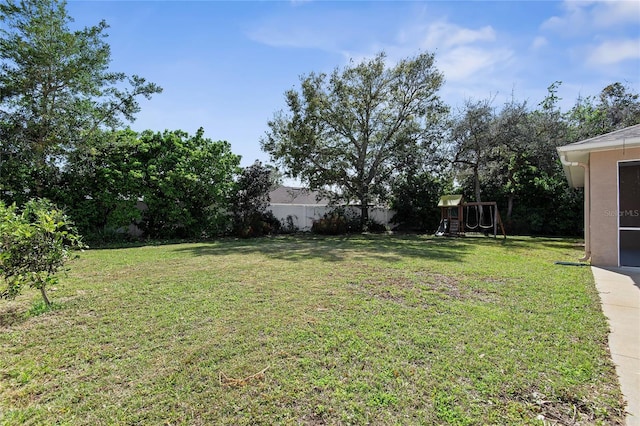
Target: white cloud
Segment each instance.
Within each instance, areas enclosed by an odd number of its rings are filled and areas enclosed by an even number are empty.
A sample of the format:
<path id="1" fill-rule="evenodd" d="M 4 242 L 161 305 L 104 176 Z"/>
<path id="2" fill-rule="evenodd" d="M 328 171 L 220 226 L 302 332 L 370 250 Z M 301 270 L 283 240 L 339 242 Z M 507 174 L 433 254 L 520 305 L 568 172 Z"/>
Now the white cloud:
<path id="1" fill-rule="evenodd" d="M 374 36 L 354 49 L 343 36 L 328 28 L 322 30 L 308 26 L 296 25 L 280 26 L 272 22 L 253 31 L 249 36 L 256 41 L 273 46 L 282 47 L 316 48 L 341 54 L 345 58 L 345 62 L 352 60 L 357 63 L 363 60 L 371 58 L 380 51 L 386 51 L 387 61 L 390 65 L 404 58 L 412 56 L 421 51 L 436 52 L 437 66 L 445 75 L 448 81 L 458 81 L 478 73 L 495 69 L 497 65 L 509 60 L 513 55 L 513 51 L 496 45 L 498 36 L 493 27 L 488 25 L 478 28 L 468 28 L 451 23 L 444 18 L 433 22 L 423 22 L 402 27 L 393 41 L 379 42 Z"/>
<path id="2" fill-rule="evenodd" d="M 483 49 L 467 46 L 461 46 L 445 52 L 440 56 L 438 61 L 439 67 L 446 77 L 447 81 L 452 82 L 465 80 L 478 74 L 494 70 L 496 67 L 505 65 L 512 58 L 513 54 L 510 50 L 504 49 Z"/>
<path id="3" fill-rule="evenodd" d="M 637 82 L 637 65 L 640 58 L 640 42 L 638 30 L 640 23 L 640 1 L 634 0 L 605 1 L 601 0 L 581 1 L 566 0 L 562 5 L 563 12 L 546 20 L 541 26 L 542 34 L 554 47 L 549 50 L 565 54 L 556 59 L 565 62 L 567 66 L 584 76 L 594 72 L 604 81 L 626 79 L 630 77 Z M 571 72 L 568 67 L 565 71 L 558 70 L 558 74 Z"/>
<path id="4" fill-rule="evenodd" d="M 335 46 L 335 41 L 331 34 L 327 34 L 310 27 L 304 27 L 298 26 L 285 28 L 278 25 L 265 25 L 249 33 L 249 37 L 253 40 L 271 46 L 278 47 L 312 48 L 329 49 Z"/>
<path id="5" fill-rule="evenodd" d="M 597 66 L 604 65 L 610 65 L 631 59 L 640 59 L 640 39 L 629 39 L 625 40 L 610 40 L 602 42 L 592 50 L 587 59 L 588 64 Z"/>
<path id="6" fill-rule="evenodd" d="M 591 19 L 595 26 L 603 28 L 608 28 L 623 24 L 640 22 L 640 3 L 636 0 L 621 0 L 617 1 L 609 1 L 597 2 L 591 11 Z"/>
<path id="7" fill-rule="evenodd" d="M 437 66 L 444 74 L 448 82 L 458 82 L 481 73 L 493 70 L 510 60 L 513 56 L 513 52 L 499 43 L 497 33 L 492 26 L 487 25 L 477 29 L 462 27 L 442 19 L 434 22 L 405 27 L 396 38 L 398 44 L 388 51 L 399 51 L 397 56 L 402 57 L 405 51 L 426 50 L 436 52 Z"/>
<path id="8" fill-rule="evenodd" d="M 245 32 L 248 38 L 259 43 L 274 47 L 316 49 L 332 53 L 339 53 L 354 46 L 361 46 L 381 36 L 373 25 L 363 25 L 359 22 L 354 22 L 356 18 L 351 13 L 338 10 L 319 13 L 312 7 L 292 7 L 285 13 L 262 18 Z"/>
<path id="9" fill-rule="evenodd" d="M 535 50 L 539 49 L 547 45 L 548 41 L 545 37 L 539 36 L 532 41 L 531 48 Z"/>
<path id="10" fill-rule="evenodd" d="M 546 20 L 541 27 L 544 30 L 548 30 L 558 32 L 567 35 L 574 35 L 592 31 L 594 29 L 614 28 L 624 26 L 627 24 L 635 24 L 640 23 L 640 2 L 632 0 L 616 0 L 582 1 L 566 0 L 563 4 L 564 13 L 559 16 L 554 16 Z"/>
<path id="11" fill-rule="evenodd" d="M 553 16 L 545 21 L 541 26 L 541 29 L 551 31 L 559 32 L 565 34 L 575 34 L 589 27 L 588 18 L 583 8 L 590 3 L 587 2 L 583 3 L 569 2 L 565 2 L 565 14 L 561 16 Z"/>
<path id="12" fill-rule="evenodd" d="M 436 66 L 444 75 L 447 83 L 454 84 L 460 89 L 464 86 L 467 93 L 472 87 L 480 93 L 488 94 L 494 90 L 489 88 L 506 78 L 511 82 L 511 78 L 504 75 L 514 63 L 517 52 L 502 39 L 492 25 L 476 27 L 465 26 L 453 23 L 444 18 L 434 20 L 421 14 L 412 18 L 413 23 L 399 25 L 395 38 L 380 38 L 376 32 L 360 39 L 363 43 L 349 43 L 347 38 L 329 28 L 318 29 L 296 24 L 276 25 L 276 21 L 265 23 L 251 34 L 252 39 L 271 46 L 315 48 L 341 54 L 347 63 L 350 59 L 357 63 L 371 58 L 380 51 L 386 52 L 388 65 L 392 65 L 402 59 L 413 56 L 420 52 L 434 52 L 436 57 Z M 538 48 L 546 43 L 546 39 L 540 37 L 533 42 Z M 490 84 L 487 82 L 494 77 L 496 81 Z"/>
<path id="13" fill-rule="evenodd" d="M 496 37 L 495 30 L 490 26 L 486 26 L 476 30 L 465 28 L 444 21 L 440 21 L 429 25 L 425 28 L 426 33 L 420 43 L 422 47 L 429 49 L 446 48 L 476 43 L 477 42 L 487 42 L 495 41 Z"/>

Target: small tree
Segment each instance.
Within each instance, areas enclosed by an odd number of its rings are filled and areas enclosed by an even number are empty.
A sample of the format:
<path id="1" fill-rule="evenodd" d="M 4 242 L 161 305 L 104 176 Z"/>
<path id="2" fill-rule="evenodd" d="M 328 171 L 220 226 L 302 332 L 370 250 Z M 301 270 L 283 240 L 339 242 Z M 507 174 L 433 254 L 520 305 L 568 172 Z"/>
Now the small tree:
<path id="1" fill-rule="evenodd" d="M 267 208 L 270 202 L 269 193 L 278 183 L 276 170 L 269 166 L 263 166 L 261 162 L 257 161 L 252 165 L 244 168 L 238 179 L 236 191 L 232 198 L 233 222 L 234 234 L 244 237 L 260 236 L 271 232 L 279 228 L 279 222 Z"/>
<path id="2" fill-rule="evenodd" d="M 423 170 L 405 174 L 395 181 L 392 186 L 391 203 L 391 208 L 395 213 L 391 220 L 394 224 L 398 224 L 400 229 L 431 232 L 436 230 L 440 217 L 440 210 L 437 206 L 440 196 L 451 191 L 446 174 L 439 177 L 434 173 Z"/>
<path id="3" fill-rule="evenodd" d="M 14 205 L 7 207 L 0 200 L 0 273 L 7 288 L 0 290 L 0 297 L 10 299 L 20 294 L 25 285 L 39 289 L 46 305 L 51 304 L 46 292 L 46 288 L 58 283 L 57 273 L 72 256 L 74 249 L 83 247 L 82 240 L 65 214 L 49 201 L 44 199 L 35 199 L 27 202 L 20 213 Z"/>

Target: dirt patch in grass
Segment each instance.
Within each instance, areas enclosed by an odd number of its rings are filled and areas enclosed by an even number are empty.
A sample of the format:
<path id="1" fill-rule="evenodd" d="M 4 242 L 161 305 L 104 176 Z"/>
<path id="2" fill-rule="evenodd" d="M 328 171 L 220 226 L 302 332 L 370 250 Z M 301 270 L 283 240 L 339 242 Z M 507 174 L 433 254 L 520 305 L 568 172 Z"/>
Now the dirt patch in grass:
<path id="1" fill-rule="evenodd" d="M 416 277 L 421 281 L 432 291 L 446 296 L 450 298 L 460 299 L 464 299 L 463 293 L 460 289 L 461 284 L 456 277 L 430 272 L 417 272 Z"/>
<path id="2" fill-rule="evenodd" d="M 351 285 L 361 288 L 364 292 L 370 296 L 383 301 L 393 302 L 400 305 L 413 307 L 433 305 L 435 299 L 440 300 L 475 301 L 488 303 L 497 301 L 499 296 L 489 289 L 471 285 L 458 277 L 429 271 L 407 272 L 397 269 L 366 265 L 360 265 L 357 269 L 361 278 L 357 281 L 350 281 Z M 485 280 L 485 284 L 499 283 L 499 280 Z"/>
<path id="3" fill-rule="evenodd" d="M 406 304 L 409 294 L 414 295 L 419 291 L 414 281 L 407 277 L 400 271 L 385 268 L 363 265 L 360 269 L 362 278 L 359 283 L 366 292 L 371 295 L 382 300 L 396 302 L 394 303 Z"/>
<path id="4" fill-rule="evenodd" d="M 419 272 L 415 274 L 417 279 L 422 282 L 423 285 L 428 287 L 430 291 L 446 296 L 448 298 L 463 301 L 469 301 L 492 302 L 496 301 L 498 297 L 495 293 L 488 289 L 469 285 L 467 281 L 462 280 L 455 276 L 442 274 L 433 272 Z M 490 280 L 485 280 L 483 281 L 487 284 Z"/>

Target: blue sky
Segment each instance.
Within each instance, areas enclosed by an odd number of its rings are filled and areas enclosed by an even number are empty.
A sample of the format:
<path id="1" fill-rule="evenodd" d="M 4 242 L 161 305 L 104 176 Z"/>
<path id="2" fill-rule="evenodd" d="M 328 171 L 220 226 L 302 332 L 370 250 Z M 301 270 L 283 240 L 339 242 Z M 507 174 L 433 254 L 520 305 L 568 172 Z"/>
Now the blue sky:
<path id="1" fill-rule="evenodd" d="M 107 42 L 111 45 L 113 70 L 142 76 L 162 86 L 165 91 L 149 101 L 143 100 L 141 113 L 131 127 L 135 130 L 184 130 L 192 134 L 201 126 L 209 139 L 230 141 L 233 152 L 242 156 L 242 166 L 250 165 L 256 159 L 268 163 L 268 155 L 261 151 L 259 141 L 275 111 L 285 108 L 284 91 L 299 86 L 300 76 L 313 72 L 327 72 L 385 51 L 390 62 L 426 51 L 435 53 L 437 67 L 447 79 L 439 95 L 454 109 L 462 107 L 465 101 L 495 98 L 494 105 L 498 107 L 513 96 L 535 106 L 545 97 L 548 86 L 555 81 L 563 81 L 559 92 L 564 110 L 571 107 L 578 96 L 596 95 L 608 84 L 619 81 L 640 94 L 640 1 L 473 1 L 405 1 L 294 1 L 69 1 L 68 11 L 77 26 L 93 25 L 103 19 L 110 25 Z"/>

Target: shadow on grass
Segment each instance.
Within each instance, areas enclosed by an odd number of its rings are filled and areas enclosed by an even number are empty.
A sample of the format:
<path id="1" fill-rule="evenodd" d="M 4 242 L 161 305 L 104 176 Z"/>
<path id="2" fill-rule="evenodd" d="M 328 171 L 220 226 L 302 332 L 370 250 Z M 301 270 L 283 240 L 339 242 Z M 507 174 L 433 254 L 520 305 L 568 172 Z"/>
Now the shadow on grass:
<path id="1" fill-rule="evenodd" d="M 565 249 L 569 250 L 580 249 L 584 250 L 584 240 L 577 237 L 531 237 L 531 244 L 534 245 L 539 244 L 543 246 L 548 248 Z"/>
<path id="2" fill-rule="evenodd" d="M 534 248 L 537 246 L 554 249 L 566 249 L 571 250 L 584 248 L 584 241 L 576 237 L 549 237 L 527 236 L 513 236 L 502 240 L 501 244 L 507 247 L 513 247 Z"/>
<path id="3" fill-rule="evenodd" d="M 259 253 L 271 258 L 290 261 L 297 261 L 313 259 L 318 259 L 329 262 L 338 262 L 344 260 L 347 254 L 360 253 L 369 258 L 373 258 L 385 262 L 392 262 L 399 261 L 405 258 L 424 258 L 443 261 L 462 261 L 470 247 L 474 242 L 463 239 L 434 238 L 417 235 L 382 235 L 374 234 L 339 236 L 322 236 L 301 234 L 295 235 L 261 238 L 248 240 L 236 239 L 228 239 L 207 243 L 203 243 L 180 247 L 174 250 L 181 252 L 189 252 L 197 256 L 218 256 L 242 253 Z"/>
<path id="4" fill-rule="evenodd" d="M 111 250 L 126 249 L 156 246 L 160 246 L 175 245 L 193 243 L 200 243 L 206 240 L 198 239 L 178 239 L 164 240 L 142 239 L 140 240 L 112 242 L 85 242 L 88 246 L 88 250 L 96 251 L 97 250 Z"/>

